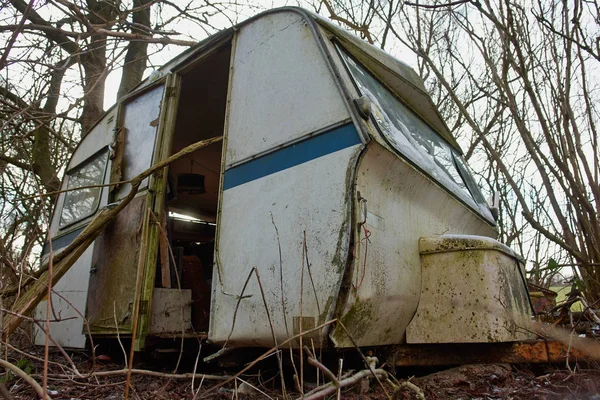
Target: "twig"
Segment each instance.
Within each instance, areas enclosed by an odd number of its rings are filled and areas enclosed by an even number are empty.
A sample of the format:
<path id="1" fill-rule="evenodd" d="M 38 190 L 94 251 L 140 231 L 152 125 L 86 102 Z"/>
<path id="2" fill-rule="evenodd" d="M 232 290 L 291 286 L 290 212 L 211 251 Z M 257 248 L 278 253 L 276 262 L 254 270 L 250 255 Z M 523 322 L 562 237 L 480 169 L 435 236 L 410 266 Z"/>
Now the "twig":
<path id="1" fill-rule="evenodd" d="M 309 275 L 309 279 L 310 279 L 317 308 L 317 311 L 320 316 L 321 312 L 321 311 L 318 297 L 315 284 L 313 278 L 311 270 L 311 266 L 309 261 L 307 244 L 306 235 L 306 231 L 304 231 L 305 238 L 304 241 L 304 251 L 306 260 L 307 270 Z"/>
<path id="2" fill-rule="evenodd" d="M 127 375 L 130 371 L 132 375 L 139 375 L 150 376 L 174 379 L 189 379 L 201 377 L 207 380 L 217 380 L 224 381 L 234 378 L 226 375 L 212 375 L 206 374 L 186 373 L 178 374 L 168 373 L 139 369 L 130 369 L 124 368 L 124 369 L 108 371 L 102 371 L 94 372 L 90 377 L 105 377 Z M 60 378 L 73 378 L 73 376 L 69 374 L 49 374 L 49 377 Z"/>
<path id="3" fill-rule="evenodd" d="M 255 366 L 259 362 L 271 355 L 277 351 L 282 347 L 298 339 L 301 334 L 297 334 L 287 339 L 281 343 L 276 347 L 274 347 L 268 350 L 259 357 L 247 365 L 235 375 L 223 382 L 214 386 L 209 390 L 205 393 L 203 397 L 205 397 L 219 388 L 223 386 L 242 375 L 244 373 Z M 308 334 L 319 330 L 338 321 L 337 319 L 333 319 L 325 322 L 314 328 L 304 332 L 303 334 Z"/>
<path id="4" fill-rule="evenodd" d="M 43 394 L 42 399 L 47 393 L 47 385 L 48 367 L 49 355 L 50 327 L 50 313 L 52 305 L 52 288 L 53 258 L 52 239 L 49 242 L 49 249 L 48 274 L 47 293 L 46 316 L 45 324 L 43 329 L 46 335 L 45 339 L 44 352 L 43 375 Z M 48 234 L 50 231 L 49 226 L 48 228 Z"/>
<path id="5" fill-rule="evenodd" d="M 221 349 L 218 353 L 203 360 L 206 362 L 213 359 L 221 353 L 226 351 L 226 347 L 234 331 L 237 315 L 241 301 L 244 297 L 244 294 L 247 288 L 249 282 L 253 273 L 256 277 L 266 312 L 275 348 L 279 348 L 273 325 L 261 280 L 256 266 L 254 266 L 249 273 L 238 297 L 234 311 L 231 329 L 226 340 Z M 284 398 L 287 397 L 286 393 L 285 382 L 283 374 L 283 369 L 281 356 L 279 352 L 275 355 L 277 356 L 279 367 L 281 381 Z"/>
<path id="6" fill-rule="evenodd" d="M 303 392 L 300 387 L 300 382 L 298 378 L 299 375 L 296 366 L 294 359 L 294 353 L 291 345 L 290 344 L 289 351 L 290 359 L 292 367 L 294 371 L 294 376 L 293 374 L 295 386 L 299 393 Z"/>
<path id="7" fill-rule="evenodd" d="M 442 4 L 437 4 L 429 5 L 417 3 L 409 2 L 405 2 L 404 5 L 418 7 L 426 9 L 435 9 L 447 7 L 450 7 L 467 3 L 471 3 L 471 0 L 456 0 L 458 1 L 453 1 L 448 3 Z"/>
<path id="8" fill-rule="evenodd" d="M 0 366 L 6 369 L 11 371 L 20 378 L 27 382 L 31 386 L 32 386 L 40 398 L 50 400 L 52 399 L 45 393 L 44 389 L 40 386 L 38 382 L 36 381 L 29 375 L 13 364 L 5 360 L 0 359 Z"/>
<path id="9" fill-rule="evenodd" d="M 30 0 L 25 10 L 24 11 L 18 26 L 14 29 L 11 37 L 8 42 L 0 59 L 0 71 L 6 66 L 9 53 L 15 43 L 18 36 L 20 34 L 27 19 L 28 14 L 30 11 L 34 3 L 34 0 Z"/>
<path id="10" fill-rule="evenodd" d="M 115 325 L 117 340 L 123 353 L 124 359 L 124 363 L 128 362 L 127 354 L 122 342 L 120 336 L 118 325 L 118 321 L 116 315 L 116 301 L 113 301 L 113 314 Z"/>
<path id="11" fill-rule="evenodd" d="M 283 282 L 283 270 L 282 253 L 280 240 L 279 233 L 277 226 L 276 226 L 272 212 L 270 214 L 271 220 L 275 230 L 278 247 L 279 257 L 280 288 L 281 296 L 282 309 L 284 324 L 286 331 L 286 333 L 289 337 L 289 331 L 287 321 L 287 316 L 284 291 Z"/>
<path id="12" fill-rule="evenodd" d="M 378 376 L 375 373 L 371 365 L 366 358 L 360 349 L 358 345 L 350 333 L 342 322 L 338 320 L 338 322 L 337 322 L 342 328 L 349 339 L 350 339 L 358 353 L 359 353 L 363 361 L 369 370 L 373 372 L 373 375 L 384 392 L 388 400 L 392 400 L 391 399 L 390 397 Z"/>
<path id="13" fill-rule="evenodd" d="M 339 359 L 338 372 L 338 380 L 341 380 L 342 373 L 343 367 L 343 358 L 341 358 Z M 337 400 L 340 400 L 341 398 L 341 387 L 338 383 L 337 388 Z"/>
<path id="14" fill-rule="evenodd" d="M 309 396 L 304 397 L 304 400 L 314 400 L 321 399 L 337 391 L 338 389 L 356 384 L 365 378 L 373 375 L 379 379 L 380 377 L 386 379 L 388 375 L 387 372 L 381 369 L 374 370 L 362 370 L 355 374 L 350 377 L 338 381 L 338 387 L 332 382 L 322 386 L 323 387 L 317 388 L 320 389 Z"/>
<path id="15" fill-rule="evenodd" d="M 263 391 L 261 390 L 257 387 L 244 380 L 240 378 L 236 378 L 239 380 L 249 386 L 253 389 L 267 397 L 268 399 L 273 400 L 273 398 Z"/>
<path id="16" fill-rule="evenodd" d="M 315 352 L 314 342 L 312 338 L 311 339 L 312 354 L 314 355 L 315 360 L 319 361 L 316 356 L 316 350 Z M 320 375 L 319 373 L 320 371 L 317 367 L 316 372 L 316 385 L 319 386 L 320 384 Z"/>
<path id="17" fill-rule="evenodd" d="M 25 352 L 14 346 L 6 342 L 1 342 L 6 348 L 8 352 L 8 348 L 9 349 L 17 353 L 27 357 L 33 360 L 36 360 L 43 363 L 44 359 L 33 354 Z M 82 375 L 71 367 L 54 361 L 49 361 L 49 363 L 60 367 L 63 369 L 68 369 L 74 372 L 70 376 L 72 377 L 74 373 L 74 375 L 79 378 L 86 378 L 87 376 Z"/>
<path id="18" fill-rule="evenodd" d="M 241 301 L 244 297 L 245 291 L 254 271 L 254 266 L 249 273 L 245 281 L 239 296 L 238 296 L 236 304 L 234 310 L 232 322 L 232 326 L 227 338 L 223 345 L 221 350 L 217 353 L 226 351 L 226 347 L 234 331 L 235 326 L 237 318 L 237 314 Z M 207 363 L 207 359 L 211 359 L 214 357 L 208 357 L 203 360 Z"/>
<path id="19" fill-rule="evenodd" d="M 88 374 L 95 371 L 96 365 L 96 354 L 95 352 L 96 348 L 94 344 L 92 334 L 89 325 L 88 321 L 83 314 L 78 308 L 74 306 L 72 302 L 70 301 L 64 296 L 59 292 L 55 291 L 53 287 L 52 291 L 53 295 L 57 296 L 70 306 L 79 316 L 82 320 L 87 333 L 88 339 L 90 341 L 90 345 L 92 354 L 92 367 Z M 66 356 L 66 353 L 62 347 L 58 346 L 62 353 Z M 75 367 L 74 363 L 71 364 Z M 67 356 L 67 360 L 71 360 L 68 358 Z"/>
<path id="20" fill-rule="evenodd" d="M 274 328 L 270 314 L 264 291 L 258 270 L 255 265 L 253 269 L 255 275 L 258 282 L 259 287 L 261 295 L 267 316 L 273 340 L 276 347 L 277 345 L 277 340 Z M 285 382 L 283 371 L 283 369 L 281 353 L 278 351 L 276 356 L 278 360 L 279 365 L 279 369 L 283 394 L 284 398 L 287 398 Z"/>
<path id="21" fill-rule="evenodd" d="M 177 265 L 177 261 L 174 255 L 171 244 L 168 239 L 168 236 L 162 224 L 162 221 L 159 221 L 155 213 L 151 213 L 160 231 L 161 236 L 163 236 L 166 242 L 169 255 L 174 267 L 174 270 L 177 281 L 178 288 L 181 292 L 181 280 L 179 276 L 179 272 L 175 266 Z M 165 217 L 163 214 L 163 218 Z"/>
<path id="22" fill-rule="evenodd" d="M 303 331 L 303 300 L 304 278 L 305 255 L 306 245 L 306 231 L 304 231 L 302 253 L 301 273 L 300 286 L 300 291 L 299 314 L 300 312 L 299 321 L 299 332 L 302 333 Z M 303 336 L 300 336 L 299 341 L 299 352 L 300 358 L 299 362 L 300 366 L 300 392 L 303 398 L 304 396 L 304 388 L 303 390 L 304 382 L 303 375 L 304 371 L 303 360 L 304 357 L 303 352 Z"/>
<path id="23" fill-rule="evenodd" d="M 405 381 L 397 386 L 392 384 L 392 382 L 388 380 L 388 381 L 392 387 L 395 387 L 392 397 L 392 400 L 396 400 L 400 398 L 400 393 L 401 395 L 402 390 L 406 388 L 412 390 L 415 394 L 418 400 L 425 400 L 425 395 L 421 388 L 409 381 Z"/>
<path id="24" fill-rule="evenodd" d="M 340 374 L 336 377 L 334 373 L 326 367 L 326 366 L 316 359 L 315 355 L 310 353 L 307 348 L 307 354 L 308 352 L 309 356 L 307 359 L 309 363 L 317 368 L 317 370 L 321 370 L 326 377 L 335 385 L 333 386 L 339 387 L 339 378 Z"/>
<path id="25" fill-rule="evenodd" d="M 191 391 L 194 399 L 195 399 L 197 394 L 199 391 L 202 385 L 203 380 L 201 380 L 198 390 L 198 392 L 194 390 L 196 374 L 197 367 L 201 352 L 202 346 L 200 340 L 199 342 L 199 347 L 196 359 L 195 360 L 193 373 L 191 385 Z"/>

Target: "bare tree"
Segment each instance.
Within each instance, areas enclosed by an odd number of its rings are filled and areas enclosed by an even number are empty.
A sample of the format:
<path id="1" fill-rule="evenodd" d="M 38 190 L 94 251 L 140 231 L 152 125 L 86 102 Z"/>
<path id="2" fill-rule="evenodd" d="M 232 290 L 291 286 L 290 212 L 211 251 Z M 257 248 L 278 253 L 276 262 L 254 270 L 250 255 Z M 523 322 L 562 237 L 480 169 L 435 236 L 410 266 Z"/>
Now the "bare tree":
<path id="1" fill-rule="evenodd" d="M 150 65 L 152 55 L 176 47 L 188 47 L 223 25 L 231 25 L 238 9 L 237 2 L 149 0 L 111 1 L 85 0 L 52 0 L 41 3 L 30 0 L 2 0 L 0 8 L 0 220 L 0 278 L 6 283 L 15 283 L 38 265 L 34 255 L 45 237 L 46 223 L 53 199 L 39 195 L 57 190 L 67 162 L 79 140 L 95 123 L 103 113 L 107 90 L 116 90 L 120 97 L 137 85 Z M 106 88 L 107 77 L 114 71 L 122 71 L 119 89 Z M 181 29 L 196 37 L 181 35 Z"/>
<path id="2" fill-rule="evenodd" d="M 441 111 L 466 150 L 465 155 L 479 170 L 481 181 L 488 189 L 501 193 L 502 209 L 499 223 L 502 240 L 521 251 L 536 268 L 546 268 L 551 260 L 574 265 L 574 273 L 590 303 L 600 301 L 600 223 L 597 218 L 600 195 L 598 156 L 598 78 L 600 39 L 600 8 L 597 1 L 556 2 L 539 0 L 533 3 L 519 0 L 447 1 L 434 0 L 403 4 L 398 13 L 389 13 L 399 2 L 371 2 L 362 5 L 360 14 L 345 1 L 338 0 L 333 4 L 322 1 L 347 27 L 357 29 L 344 21 L 354 21 L 358 14 L 371 25 L 359 31 L 369 30 L 376 44 L 389 47 L 390 38 L 418 55 L 418 71 L 424 79 Z M 372 32 L 387 32 L 386 40 L 380 39 Z"/>

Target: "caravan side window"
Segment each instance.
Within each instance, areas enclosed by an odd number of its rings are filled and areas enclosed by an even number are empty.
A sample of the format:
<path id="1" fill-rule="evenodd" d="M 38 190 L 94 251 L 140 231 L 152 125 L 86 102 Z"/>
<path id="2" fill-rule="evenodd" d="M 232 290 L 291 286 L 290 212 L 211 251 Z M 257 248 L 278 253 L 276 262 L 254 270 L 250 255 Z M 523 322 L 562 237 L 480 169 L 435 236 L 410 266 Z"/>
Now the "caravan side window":
<path id="1" fill-rule="evenodd" d="M 83 163 L 67 172 L 67 189 L 77 189 L 66 192 L 61 213 L 60 226 L 64 227 L 80 220 L 94 214 L 98 207 L 100 201 L 101 187 L 88 187 L 103 184 L 107 162 L 108 152 L 105 150 L 93 156 Z"/>

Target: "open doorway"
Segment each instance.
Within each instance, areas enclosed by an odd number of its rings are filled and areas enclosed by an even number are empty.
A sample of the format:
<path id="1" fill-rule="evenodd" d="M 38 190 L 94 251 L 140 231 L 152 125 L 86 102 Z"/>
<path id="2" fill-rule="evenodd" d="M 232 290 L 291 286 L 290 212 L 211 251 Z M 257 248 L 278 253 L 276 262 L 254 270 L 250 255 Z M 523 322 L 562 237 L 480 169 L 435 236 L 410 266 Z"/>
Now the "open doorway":
<path id="1" fill-rule="evenodd" d="M 167 243 L 161 243 L 155 287 L 191 289 L 191 328 L 196 332 L 207 332 L 209 323 L 211 286 L 221 170 L 222 144 L 217 143 L 193 153 L 171 164 L 168 176 L 164 223 Z M 170 155 L 193 143 L 223 134 L 224 130 L 231 47 L 227 46 L 205 58 L 182 74 L 178 107 Z M 167 246 L 172 248 L 172 256 L 164 251 Z"/>

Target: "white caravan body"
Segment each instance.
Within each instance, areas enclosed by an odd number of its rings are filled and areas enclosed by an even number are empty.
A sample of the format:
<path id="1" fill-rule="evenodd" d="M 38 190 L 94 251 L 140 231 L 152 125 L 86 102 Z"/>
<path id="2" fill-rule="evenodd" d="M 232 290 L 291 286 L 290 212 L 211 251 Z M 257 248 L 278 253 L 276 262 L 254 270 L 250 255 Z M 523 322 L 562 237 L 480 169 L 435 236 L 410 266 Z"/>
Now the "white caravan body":
<path id="1" fill-rule="evenodd" d="M 421 343 L 513 341 L 529 338 L 518 329 L 531 312 L 520 258 L 497 241 L 494 220 L 462 158 L 461 151 L 415 73 L 408 66 L 315 15 L 294 7 L 269 11 L 211 37 L 171 61 L 124 98 L 84 137 L 69 164 L 62 188 L 102 185 L 59 194 L 43 256 L 63 250 L 103 207 L 109 207 L 127 195 L 130 188 L 126 181 L 190 144 L 220 135 L 224 141 L 195 152 L 146 180 L 138 194 L 57 284 L 53 301 L 60 320 L 51 323 L 51 335 L 56 342 L 67 347 L 85 347 L 87 330 L 97 336 L 131 335 L 137 318 L 136 339 L 141 349 L 147 336 L 200 336 L 228 346 L 271 346 L 304 332 L 318 346 L 346 347 Z M 45 319 L 45 301 L 36 310 L 36 317 Z M 37 330 L 36 343 L 44 343 L 44 332 Z M 502 294 L 503 307 L 497 307 L 496 293 Z M 448 315 L 440 320 L 431 314 L 437 311 Z"/>

